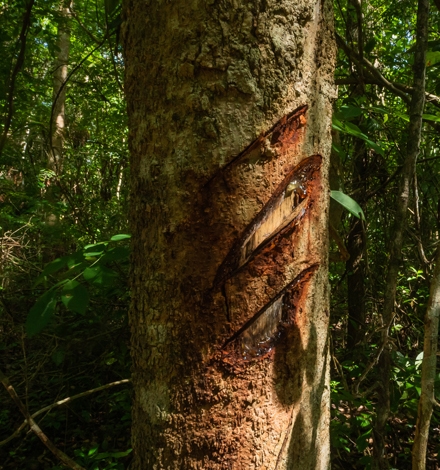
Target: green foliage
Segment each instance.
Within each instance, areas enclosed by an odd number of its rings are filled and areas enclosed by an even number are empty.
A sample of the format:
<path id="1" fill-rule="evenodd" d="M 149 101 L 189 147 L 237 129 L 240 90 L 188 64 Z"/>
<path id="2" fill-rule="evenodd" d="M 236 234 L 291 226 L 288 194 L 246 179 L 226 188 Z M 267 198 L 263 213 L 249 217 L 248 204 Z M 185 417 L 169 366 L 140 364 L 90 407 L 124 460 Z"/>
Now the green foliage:
<path id="1" fill-rule="evenodd" d="M 67 18 L 60 13 L 61 3 L 50 0 L 34 3 L 29 20 L 23 64 L 17 61 L 26 2 L 10 0 L 2 3 L 0 14 L 0 136 L 4 131 L 7 120 L 11 119 L 4 146 L 0 144 L 0 240 L 1 244 L 0 277 L 0 367 L 8 376 L 19 395 L 25 398 L 32 412 L 63 398 L 130 376 L 127 317 L 128 295 L 127 279 L 128 259 L 127 235 L 110 236 L 127 231 L 128 158 L 125 106 L 122 87 L 123 65 L 121 46 L 118 41 L 121 5 L 119 1 L 74 2 L 72 16 Z M 82 449 L 86 456 L 91 448 L 99 448 L 86 464 L 91 468 L 126 468 L 129 457 L 122 454 L 130 447 L 130 392 L 119 387 L 70 402 L 68 407 L 55 408 L 37 420 L 50 438 L 72 458 L 76 458 L 74 450 Z M 65 107 L 65 126 L 61 163 L 58 167 L 51 164 L 51 118 L 53 103 L 53 74 L 58 53 L 57 36 L 60 25 L 67 25 L 71 33 Z M 26 437 L 22 434 L 0 448 L 0 461 L 4 469 L 29 468 L 60 468 L 59 463 L 32 434 Z M 15 405 L 6 394 L 1 397 L 3 407 L 0 416 L 0 441 L 11 435 L 21 421 Z M 10 86 L 15 67 L 17 71 L 12 96 Z M 9 110 L 10 97 L 13 101 L 12 115 Z"/>
<path id="2" fill-rule="evenodd" d="M 349 196 L 340 191 L 332 190 L 331 193 L 331 197 L 340 204 L 346 209 L 353 215 L 358 218 L 365 220 L 365 217 L 361 207 Z"/>
<path id="3" fill-rule="evenodd" d="M 373 455 L 372 428 L 375 422 L 380 372 L 377 360 L 381 351 L 384 325 L 381 317 L 386 289 L 385 283 L 388 266 L 390 241 L 395 237 L 394 224 L 399 195 L 398 184 L 406 151 L 409 116 L 407 102 L 380 81 L 370 67 L 361 67 L 355 58 L 361 55 L 390 83 L 401 91 L 412 84 L 412 69 L 415 40 L 416 5 L 410 2 L 378 3 L 362 3 L 362 18 L 358 17 L 353 2 L 335 2 L 336 31 L 354 54 L 340 48 L 336 73 L 340 93 L 335 108 L 333 127 L 334 133 L 333 151 L 339 160 L 340 187 L 356 201 L 365 213 L 361 237 L 357 231 L 356 219 L 342 215 L 340 231 L 345 235 L 347 247 L 355 262 L 344 267 L 339 263 L 331 265 L 330 281 L 332 286 L 332 334 L 334 345 L 334 355 L 341 367 L 333 368 L 332 407 L 332 428 L 333 468 L 371 468 Z M 387 348 L 392 349 L 391 390 L 391 416 L 387 422 L 386 438 L 390 467 L 411 468 L 411 449 L 421 381 L 421 351 L 423 347 L 423 321 L 429 296 L 429 284 L 432 273 L 431 261 L 438 241 L 438 202 L 440 198 L 440 161 L 437 155 L 440 143 L 438 130 L 439 112 L 435 101 L 427 100 L 423 118 L 422 142 L 416 172 L 417 179 L 410 189 L 410 201 L 396 293 L 394 317 L 389 329 Z M 440 13 L 433 5 L 430 18 L 430 37 L 427 54 L 427 91 L 438 95 L 440 91 L 438 51 L 440 42 Z M 435 409 L 432 421 L 427 469 L 434 461 L 437 450 L 439 414 Z M 365 306 L 365 317 L 360 325 L 359 318 L 352 318 L 348 303 L 349 290 L 358 287 L 356 303 Z M 358 343 L 347 348 L 348 332 L 352 324 L 361 331 Z M 354 384 L 372 366 L 354 394 Z M 365 412 L 365 431 L 357 417 Z M 358 34 L 359 18 L 362 24 L 362 35 Z"/>
<path id="4" fill-rule="evenodd" d="M 108 470 L 112 469 L 119 470 L 124 470 L 125 466 L 124 462 L 119 462 L 119 460 L 127 456 L 131 453 L 132 449 L 128 449 L 127 451 L 117 452 L 99 452 L 99 445 L 96 445 L 91 448 L 83 447 L 74 451 L 75 457 L 75 461 L 86 469 L 89 470 Z M 57 466 L 52 468 L 55 470 L 62 470 L 65 467 Z"/>
<path id="5" fill-rule="evenodd" d="M 57 275 L 57 282 L 39 298 L 30 311 L 26 321 L 26 331 L 30 337 L 41 332 L 47 325 L 55 314 L 57 305 L 60 301 L 69 311 L 85 315 L 90 299 L 88 288 L 84 285 L 84 281 L 90 284 L 109 291 L 116 289 L 119 276 L 117 270 L 111 268 L 114 264 L 128 262 L 128 247 L 122 246 L 113 246 L 115 242 L 126 240 L 131 236 L 124 234 L 114 235 L 109 241 L 86 245 L 82 250 L 55 260 L 47 264 L 42 273 L 37 279 L 35 285 L 43 283 L 47 285 L 50 277 Z M 115 267 L 120 269 L 120 265 Z"/>

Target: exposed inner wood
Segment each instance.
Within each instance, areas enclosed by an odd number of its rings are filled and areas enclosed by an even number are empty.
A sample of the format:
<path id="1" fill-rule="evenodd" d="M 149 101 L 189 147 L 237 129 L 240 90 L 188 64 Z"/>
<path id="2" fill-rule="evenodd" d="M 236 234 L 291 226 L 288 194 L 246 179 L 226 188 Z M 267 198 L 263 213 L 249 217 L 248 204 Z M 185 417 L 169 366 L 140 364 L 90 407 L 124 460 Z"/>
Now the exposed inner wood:
<path id="1" fill-rule="evenodd" d="M 277 344 L 285 338 L 287 333 L 295 324 L 296 313 L 301 307 L 301 299 L 305 299 L 304 292 L 319 264 L 314 264 L 307 268 L 283 289 L 264 307 L 259 311 L 237 331 L 236 331 L 222 347 L 223 361 L 229 363 L 245 362 L 266 357 L 272 353 Z"/>
<path id="2" fill-rule="evenodd" d="M 275 345 L 276 341 L 280 338 L 282 332 L 280 327 L 283 320 L 283 295 L 268 307 L 261 316 L 246 329 L 241 336 L 240 340 L 243 359 L 247 360 L 252 358 L 259 357 L 271 351 Z"/>
<path id="3" fill-rule="evenodd" d="M 301 177 L 293 180 L 289 185 L 293 188 L 290 190 L 286 189 L 270 212 L 255 226 L 253 231 L 244 242 L 242 247 L 240 256 L 239 267 L 246 263 L 257 247 L 264 241 L 272 236 L 285 226 L 291 222 L 298 212 L 294 209 L 300 204 L 307 194 L 305 175 Z"/>
<path id="4" fill-rule="evenodd" d="M 321 155 L 313 155 L 304 159 L 295 167 L 290 170 L 275 190 L 263 208 L 248 226 L 224 260 L 217 273 L 214 285 L 218 285 L 230 277 L 253 257 L 259 249 L 297 218 L 301 217 L 301 213 L 309 203 L 304 201 L 313 199 L 313 192 L 317 184 L 322 159 Z"/>

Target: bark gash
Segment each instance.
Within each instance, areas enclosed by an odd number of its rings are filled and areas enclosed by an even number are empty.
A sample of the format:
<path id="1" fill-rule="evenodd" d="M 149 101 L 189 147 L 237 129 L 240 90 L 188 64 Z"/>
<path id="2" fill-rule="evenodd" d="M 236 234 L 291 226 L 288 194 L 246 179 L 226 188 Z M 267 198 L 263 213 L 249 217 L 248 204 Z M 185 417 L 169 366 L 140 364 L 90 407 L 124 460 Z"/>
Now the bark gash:
<path id="1" fill-rule="evenodd" d="M 328 316 L 327 268 L 328 169 L 334 55 L 330 2 L 256 0 L 249 2 L 203 0 L 163 2 L 126 0 L 123 29 L 126 69 L 126 84 L 132 160 L 132 191 L 131 220 L 133 237 L 131 322 L 134 391 L 133 418 L 134 469 L 159 468 L 210 469 L 326 469 L 329 457 L 329 403 L 327 338 Z"/>

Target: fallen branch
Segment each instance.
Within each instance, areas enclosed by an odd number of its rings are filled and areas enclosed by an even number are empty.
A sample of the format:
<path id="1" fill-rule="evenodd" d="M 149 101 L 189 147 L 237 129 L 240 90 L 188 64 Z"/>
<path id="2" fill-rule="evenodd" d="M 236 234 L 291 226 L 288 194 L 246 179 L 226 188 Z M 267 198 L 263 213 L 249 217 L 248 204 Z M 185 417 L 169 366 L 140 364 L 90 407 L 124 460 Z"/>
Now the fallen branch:
<path id="1" fill-rule="evenodd" d="M 131 382 L 131 379 L 125 379 L 118 381 L 114 382 L 74 395 L 70 397 L 65 398 L 43 408 L 34 413 L 30 417 L 32 420 L 41 414 L 54 408 L 65 404 L 79 398 L 95 393 L 114 386 Z M 13 434 L 6 439 L 0 442 L 0 446 L 4 445 L 16 437 L 18 437 L 21 432 L 26 426 L 29 422 L 26 418 L 23 423 L 16 430 Z M 0 370 L 0 378 L 3 377 Z"/>
<path id="2" fill-rule="evenodd" d="M 28 410 L 18 396 L 15 390 L 7 378 L 1 370 L 0 373 L 0 380 L 11 397 L 25 418 L 31 429 L 49 450 L 62 461 L 65 465 L 74 470 L 86 470 L 79 465 L 53 444 L 29 414 Z"/>

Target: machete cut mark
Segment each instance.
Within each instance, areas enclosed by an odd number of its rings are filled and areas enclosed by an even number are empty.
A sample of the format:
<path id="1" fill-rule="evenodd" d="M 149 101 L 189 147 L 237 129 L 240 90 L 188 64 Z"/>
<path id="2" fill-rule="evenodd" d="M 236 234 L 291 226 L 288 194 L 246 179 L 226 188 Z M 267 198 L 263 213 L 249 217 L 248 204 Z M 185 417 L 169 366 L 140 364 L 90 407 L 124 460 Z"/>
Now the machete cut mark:
<path id="1" fill-rule="evenodd" d="M 274 205 L 271 212 L 267 213 L 265 217 L 261 220 L 259 224 L 255 226 L 253 231 L 243 243 L 241 249 L 239 266 L 243 265 L 250 257 L 257 247 L 267 239 L 271 238 L 280 228 L 281 226 L 289 223 L 294 217 L 295 209 L 305 198 L 307 194 L 306 183 L 306 176 L 303 172 L 287 185 L 292 187 L 292 190 L 285 190 L 284 194 L 279 198 Z"/>
<path id="2" fill-rule="evenodd" d="M 315 207 L 317 196 L 322 189 L 321 178 L 322 156 L 314 155 L 304 158 L 302 143 L 305 135 L 307 105 L 298 108 L 281 119 L 214 175 L 206 185 L 206 214 L 224 214 L 219 226 L 221 232 L 225 227 L 236 228 L 236 219 L 241 223 L 239 236 L 235 235 L 228 246 L 229 252 L 218 269 L 213 284 L 213 291 L 220 291 L 223 298 L 228 322 L 227 327 L 230 333 L 222 337 L 223 344 L 217 351 L 223 363 L 232 366 L 269 356 L 278 343 L 289 337 L 298 323 L 297 313 L 302 311 L 307 287 L 318 266 L 315 249 L 310 244 L 310 234 L 316 215 Z M 206 220 L 215 229 L 217 220 L 209 215 Z M 235 209 L 230 216 L 225 210 L 229 205 Z M 261 208 L 256 205 L 257 200 Z"/>
<path id="3" fill-rule="evenodd" d="M 266 354 L 272 350 L 281 335 L 281 331 L 280 326 L 286 324 L 286 320 L 283 316 L 283 300 L 284 296 L 282 295 L 265 310 L 263 314 L 256 319 L 242 334 L 240 340 L 241 351 L 244 361 L 256 357 L 260 357 Z"/>
<path id="4" fill-rule="evenodd" d="M 234 172 L 234 170 L 237 166 L 248 163 L 253 163 L 260 158 L 265 156 L 267 153 L 268 146 L 276 150 L 279 155 L 287 149 L 292 147 L 302 138 L 303 134 L 301 131 L 305 126 L 306 122 L 306 113 L 309 106 L 303 105 L 283 117 L 268 130 L 262 134 L 237 155 L 226 165 L 215 173 L 206 183 L 205 187 L 219 176 L 226 180 L 228 179 L 228 173 Z"/>
<path id="5" fill-rule="evenodd" d="M 318 155 L 314 155 L 305 159 L 298 165 L 290 171 L 277 188 L 268 202 L 249 225 L 228 254 L 217 272 L 214 285 L 219 285 L 232 276 L 258 254 L 269 245 L 273 245 L 278 235 L 298 224 L 306 212 L 307 207 L 319 180 L 322 157 Z"/>
<path id="6" fill-rule="evenodd" d="M 228 339 L 221 349 L 223 362 L 227 363 L 248 362 L 255 359 L 261 359 L 269 356 L 277 345 L 283 338 L 288 329 L 292 327 L 295 323 L 296 312 L 301 307 L 298 302 L 317 268 L 319 264 L 315 264 L 306 269 L 282 290 L 265 306 Z"/>

